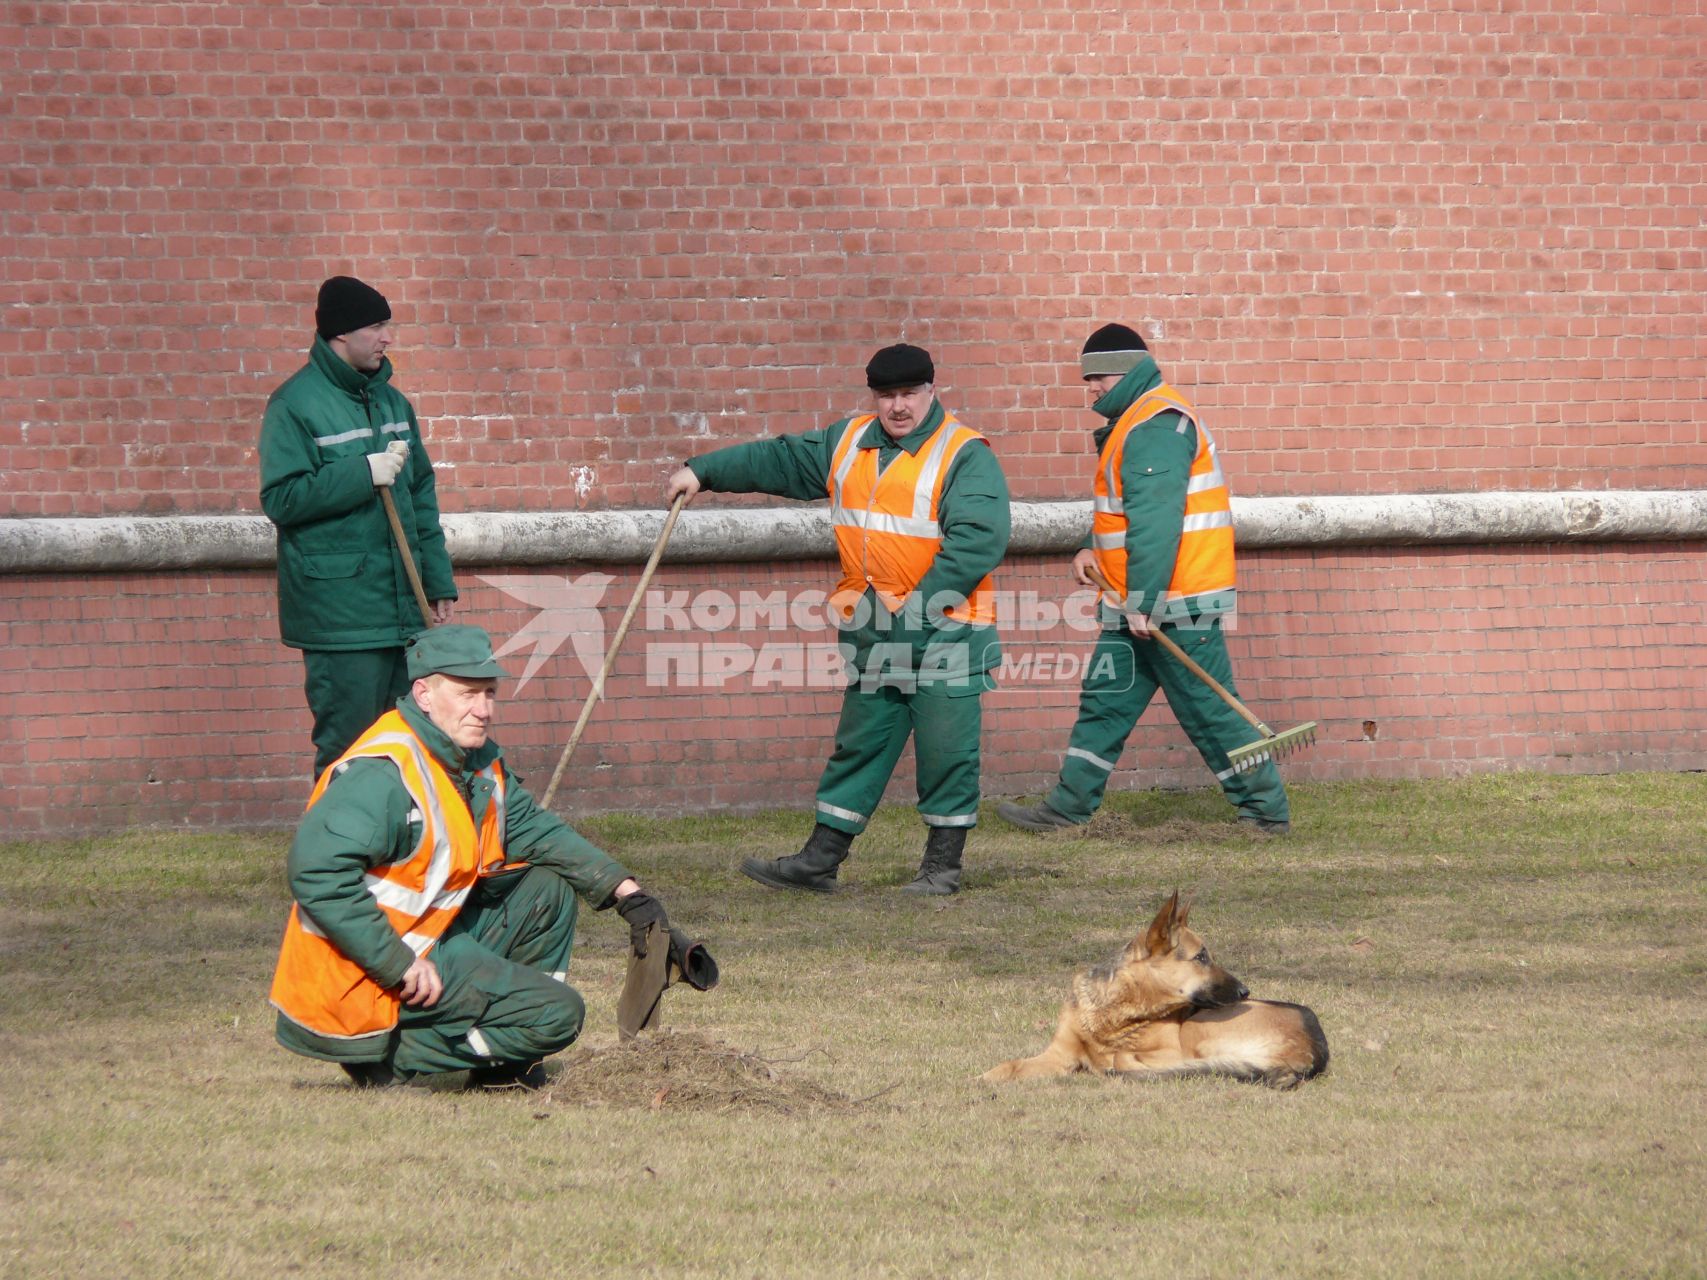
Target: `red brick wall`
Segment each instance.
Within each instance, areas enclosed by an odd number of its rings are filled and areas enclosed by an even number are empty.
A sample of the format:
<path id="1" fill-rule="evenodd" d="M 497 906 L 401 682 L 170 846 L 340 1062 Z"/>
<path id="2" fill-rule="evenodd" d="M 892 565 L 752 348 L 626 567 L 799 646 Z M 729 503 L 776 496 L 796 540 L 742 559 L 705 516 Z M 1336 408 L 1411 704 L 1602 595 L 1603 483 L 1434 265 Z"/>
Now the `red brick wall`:
<path id="1" fill-rule="evenodd" d="M 1707 24 L 1702 3 L 1369 5 L 1359 0 L 1223 5 L 1184 0 L 1088 7 L 1074 0 L 951 0 L 926 6 L 696 0 L 665 4 L 221 4 L 11 4 L 2 37 L 7 106 L 0 466 L 10 515 L 255 510 L 254 433 L 266 392 L 299 363 L 319 279 L 349 269 L 382 285 L 405 325 L 398 380 L 429 419 L 452 510 L 650 503 L 668 459 L 719 439 L 809 424 L 851 403 L 868 350 L 901 334 L 934 348 L 955 406 L 995 434 L 1025 496 L 1066 497 L 1080 488 L 1072 355 L 1090 323 L 1120 317 L 1148 327 L 1165 368 L 1209 407 L 1248 493 L 1704 485 L 1707 105 L 1701 91 Z"/>
<path id="2" fill-rule="evenodd" d="M 1290 778 L 1425 777 L 1514 768 L 1559 772 L 1707 768 L 1703 556 L 1699 544 L 1271 554 L 1246 557 L 1243 618 L 1229 641 L 1241 693 L 1274 729 L 1318 720 L 1318 744 L 1284 762 Z M 8 774 L 11 833 L 69 832 L 134 824 L 265 825 L 289 823 L 306 797 L 310 751 L 298 660 L 274 642 L 270 576 L 244 573 L 188 582 L 172 577 L 97 577 L 74 587 L 59 579 L 14 579 L 8 586 L 0 669 L 19 690 L 8 719 L 24 750 Z M 567 768 L 557 806 L 562 813 L 796 806 L 804 817 L 833 732 L 838 695 L 741 678 L 695 691 L 658 683 L 656 647 L 705 638 L 653 625 L 675 616 L 641 609 L 595 716 Z M 1052 782 L 1076 708 L 1076 683 L 1032 677 L 986 699 L 985 797 L 1039 792 Z M 497 734 L 535 791 L 544 791 L 591 681 L 567 647 L 515 693 L 529 655 L 516 652 Z M 1193 750 L 1159 698 L 1130 742 L 1113 788 L 1211 785 Z M 657 592 L 792 592 L 826 586 L 827 566 L 665 567 L 653 582 Z M 464 605 L 502 638 L 514 635 L 534 614 L 471 574 Z M 1009 563 L 999 586 L 1052 602 L 1062 597 L 1062 566 L 1032 558 Z M 1063 625 L 1040 631 L 1009 628 L 1009 653 L 1082 652 L 1082 639 Z M 789 648 L 823 633 L 732 627 L 711 637 L 728 646 Z M 612 633 L 638 574 L 625 569 L 607 589 L 600 611 Z M 909 754 L 890 793 L 899 802 L 912 796 Z"/>
<path id="3" fill-rule="evenodd" d="M 1085 416 L 1071 358 L 1092 323 L 1123 318 L 1147 331 L 1166 371 L 1203 404 L 1241 495 L 1707 486 L 1707 205 L 1703 3 L 1255 4 L 944 1 L 926 6 L 776 2 L 290 5 L 14 3 L 0 32 L 5 178 L 0 199 L 0 517 L 256 511 L 254 439 L 266 393 L 300 363 L 318 280 L 348 270 L 381 285 L 404 325 L 397 380 L 425 417 L 449 512 L 650 505 L 674 459 L 719 443 L 816 424 L 860 403 L 859 367 L 873 347 L 902 336 L 934 350 L 946 399 L 995 441 L 1020 499 L 1081 496 Z M 1303 772 L 1663 763 L 1688 753 L 1682 639 L 1651 611 L 1698 608 L 1698 548 L 1572 549 L 1255 557 L 1250 618 L 1234 660 L 1253 697 L 1318 715 L 1347 665 L 1431 730 L 1391 738 L 1382 706 L 1377 739 L 1325 742 Z M 288 746 L 301 737 L 293 656 L 274 647 L 265 575 L 0 580 L 6 682 L 54 715 L 23 723 L 19 784 L 45 823 L 68 823 L 68 801 L 107 820 L 246 820 L 286 813 Z M 662 770 L 612 763 L 611 778 L 687 805 L 751 799 L 721 768 L 695 783 L 684 748 L 652 740 Z M 241 748 L 149 782 L 137 740 L 189 753 L 215 695 Z M 1003 737 L 1056 751 L 1067 711 L 1025 711 L 1004 693 L 989 717 Z M 778 785 L 817 755 L 822 723 L 781 719 L 766 705 Z M 1494 597 L 1546 614 L 1489 642 L 1452 622 Z M 1627 621 L 1628 662 L 1577 628 L 1576 592 Z M 1295 591 L 1386 601 L 1324 625 L 1285 610 Z M 688 699 L 655 720 L 730 751 L 731 727 Z M 1449 603 L 1439 643 L 1394 585 Z M 178 664 L 208 645 L 213 690 L 181 690 Z M 1655 558 L 1675 579 L 1657 596 L 1643 575 Z M 1442 728 L 1439 699 L 1471 700 Z"/>

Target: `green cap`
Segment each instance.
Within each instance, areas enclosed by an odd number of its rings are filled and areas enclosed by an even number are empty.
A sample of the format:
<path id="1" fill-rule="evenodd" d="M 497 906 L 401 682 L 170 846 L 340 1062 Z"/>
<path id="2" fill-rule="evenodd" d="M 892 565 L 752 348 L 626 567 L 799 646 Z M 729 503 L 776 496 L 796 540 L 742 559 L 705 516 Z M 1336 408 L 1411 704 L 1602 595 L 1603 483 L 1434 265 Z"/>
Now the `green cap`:
<path id="1" fill-rule="evenodd" d="M 496 661 L 489 636 L 482 628 L 467 624 L 445 624 L 420 633 L 408 645 L 406 655 L 408 677 L 413 680 L 437 673 L 470 679 L 500 678 L 508 674 Z"/>

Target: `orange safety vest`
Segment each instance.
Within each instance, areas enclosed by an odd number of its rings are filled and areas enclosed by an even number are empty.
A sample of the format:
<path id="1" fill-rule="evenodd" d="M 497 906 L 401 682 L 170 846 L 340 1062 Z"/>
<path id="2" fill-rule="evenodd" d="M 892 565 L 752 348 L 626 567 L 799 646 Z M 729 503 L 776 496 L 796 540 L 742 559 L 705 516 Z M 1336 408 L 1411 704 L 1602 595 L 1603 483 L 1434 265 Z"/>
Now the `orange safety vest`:
<path id="1" fill-rule="evenodd" d="M 406 860 L 374 867 L 365 874 L 365 887 L 397 933 L 418 957 L 426 954 L 451 924 L 478 878 L 518 865 L 504 863 L 504 805 L 506 782 L 501 762 L 496 759 L 479 774 L 492 780 L 493 792 L 481 828 L 477 833 L 468 804 L 444 768 L 418 738 L 398 711 L 383 714 L 318 780 L 307 805 L 311 809 L 346 762 L 356 758 L 386 758 L 397 766 L 423 828 L 420 842 Z M 271 1002 L 283 1015 L 319 1036 L 352 1040 L 386 1033 L 399 1023 L 399 996 L 377 984 L 333 944 L 297 902 L 292 905 L 271 991 Z"/>
<path id="2" fill-rule="evenodd" d="M 904 450 L 879 472 L 879 445 L 857 446 L 876 415 L 861 415 L 853 418 L 834 451 L 827 483 L 833 525 L 843 574 L 832 599 L 845 618 L 868 587 L 875 587 L 893 609 L 913 591 L 928 570 L 942 545 L 938 514 L 944 481 L 961 448 L 985 438 L 945 412 L 944 421 L 914 454 Z M 974 588 L 968 600 L 943 610 L 946 617 L 966 624 L 995 625 L 992 577 L 988 574 Z"/>
<path id="3" fill-rule="evenodd" d="M 1164 412 L 1177 412 L 1197 428 L 1197 449 L 1189 474 L 1181 537 L 1166 598 L 1174 601 L 1235 588 L 1234 532 L 1229 494 L 1212 439 L 1192 407 L 1176 389 L 1164 383 L 1141 396 L 1120 416 L 1100 451 L 1095 481 L 1093 511 L 1093 547 L 1099 568 L 1121 601 L 1127 600 L 1127 521 L 1121 476 L 1124 448 L 1132 430 Z"/>

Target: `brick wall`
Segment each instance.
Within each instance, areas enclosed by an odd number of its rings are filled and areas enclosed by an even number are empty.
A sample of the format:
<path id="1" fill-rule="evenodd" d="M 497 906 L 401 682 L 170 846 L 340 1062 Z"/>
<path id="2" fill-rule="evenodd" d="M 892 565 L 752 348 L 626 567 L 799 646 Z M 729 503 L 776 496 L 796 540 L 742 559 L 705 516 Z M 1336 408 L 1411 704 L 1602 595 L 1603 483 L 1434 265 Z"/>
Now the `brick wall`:
<path id="1" fill-rule="evenodd" d="M 255 436 L 266 393 L 300 363 L 318 280 L 348 270 L 381 285 L 404 325 L 396 379 L 425 418 L 447 512 L 650 506 L 674 459 L 764 431 L 803 429 L 860 404 L 859 368 L 873 347 L 902 336 L 934 350 L 945 399 L 993 438 L 1021 499 L 1081 496 L 1087 420 L 1070 360 L 1091 324 L 1121 318 L 1145 329 L 1167 373 L 1201 402 L 1242 495 L 1707 486 L 1707 191 L 1707 5 L 1692 3 L 1361 4 L 946 0 L 927 6 L 740 2 L 288 5 L 238 0 L 223 4 L 20 3 L 0 26 L 5 176 L 0 197 L 0 517 L 256 511 Z M 1277 720 L 1334 705 L 1379 736 L 1334 736 L 1301 773 L 1698 764 L 1686 670 L 1704 656 L 1676 623 L 1699 620 L 1699 548 L 1645 547 L 1256 556 L 1235 669 Z M 265 575 L 0 580 L 5 680 L 37 717 L 12 721 L 25 823 L 276 820 L 296 804 L 290 749 L 302 736 L 294 657 L 274 645 Z M 753 762 L 739 735 L 763 733 L 766 780 L 796 791 L 825 734 L 821 696 L 773 701 L 736 731 L 715 699 L 669 698 L 602 775 L 637 795 L 688 805 L 755 801 L 714 752 Z M 1004 693 L 992 700 L 993 766 L 1005 784 L 1039 784 L 1071 711 Z M 1157 725 L 1132 756 L 1169 780 L 1191 775 Z M 1613 648 L 1581 629 L 1577 596 L 1620 623 Z M 1295 596 L 1360 598 L 1355 616 L 1289 608 Z M 520 748 L 547 755 L 558 721 L 519 724 Z M 181 685 L 185 653 L 204 654 L 209 687 Z M 501 597 L 472 599 L 502 633 Z M 1538 618 L 1488 632 L 1503 607 Z M 222 736 L 217 757 L 194 745 L 206 728 Z M 1350 671 L 1375 711 L 1340 690 Z"/>
<path id="2" fill-rule="evenodd" d="M 1241 693 L 1273 728 L 1318 720 L 1318 744 L 1284 762 L 1290 778 L 1425 777 L 1514 768 L 1559 772 L 1707 768 L 1703 564 L 1700 545 L 1274 553 L 1247 556 L 1240 624 L 1229 640 Z M 311 753 L 297 657 L 275 643 L 270 575 L 243 573 L 187 582 L 174 577 L 14 578 L 4 598 L 10 643 L 0 648 L 0 670 L 16 689 L 9 727 L 22 738 L 8 784 L 11 834 L 76 832 L 135 824 L 268 825 L 289 823 L 306 797 Z M 806 811 L 834 729 L 838 694 L 796 678 L 802 647 L 828 635 L 738 616 L 743 600 L 826 587 L 827 565 L 663 568 L 624 645 L 607 691 L 565 773 L 557 806 L 564 813 L 622 810 L 664 813 L 785 806 Z M 986 703 L 985 795 L 1036 794 L 1052 783 L 1073 717 L 1083 636 L 1064 623 L 1032 628 L 1022 616 L 1006 630 L 1013 675 Z M 536 791 L 544 791 L 591 682 L 582 662 L 567 645 L 524 682 L 531 651 L 514 652 L 496 734 Z M 1129 744 L 1113 789 L 1210 785 L 1194 751 L 1159 698 Z M 475 573 L 465 577 L 465 608 L 502 639 L 516 635 L 534 613 Z M 1064 597 L 1062 565 L 1030 558 L 1009 562 L 998 585 L 1047 605 Z M 715 592 L 736 603 L 735 620 L 706 634 L 676 629 L 696 617 L 675 602 L 718 602 Z M 616 573 L 598 608 L 611 634 L 639 576 L 633 568 Z M 663 650 L 680 645 L 720 644 L 728 680 L 715 681 L 709 656 L 686 670 Z M 897 801 L 912 796 L 910 753 L 890 790 Z"/>

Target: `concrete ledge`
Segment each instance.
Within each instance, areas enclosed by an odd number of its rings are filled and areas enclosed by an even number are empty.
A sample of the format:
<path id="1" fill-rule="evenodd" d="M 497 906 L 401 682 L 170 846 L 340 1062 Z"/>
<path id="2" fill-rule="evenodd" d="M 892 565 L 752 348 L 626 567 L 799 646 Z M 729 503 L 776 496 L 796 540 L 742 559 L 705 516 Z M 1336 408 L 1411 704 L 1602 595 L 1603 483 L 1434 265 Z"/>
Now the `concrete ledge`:
<path id="1" fill-rule="evenodd" d="M 1675 541 L 1707 539 L 1707 490 L 1622 490 L 1234 499 L 1236 533 L 1243 549 L 1535 542 Z M 274 528 L 263 516 L 0 519 L 0 576 L 34 573 L 104 573 L 269 568 L 275 564 Z M 466 513 L 443 518 L 450 552 L 457 567 L 644 562 L 663 524 L 663 510 L 590 512 Z M 664 559 L 675 563 L 823 559 L 835 555 L 826 510 L 820 506 L 719 508 L 714 494 L 681 516 Z M 1090 502 L 1014 503 L 1011 554 L 1073 553 L 1090 527 Z"/>

